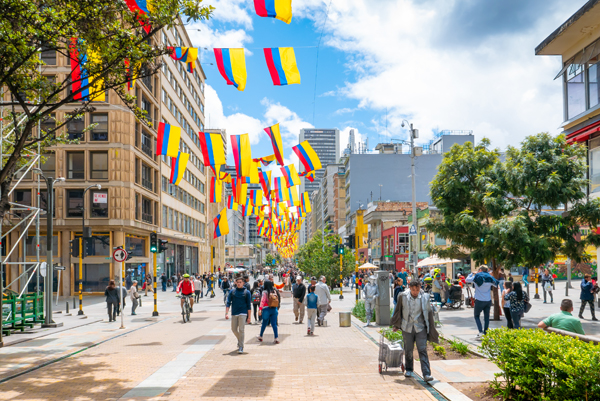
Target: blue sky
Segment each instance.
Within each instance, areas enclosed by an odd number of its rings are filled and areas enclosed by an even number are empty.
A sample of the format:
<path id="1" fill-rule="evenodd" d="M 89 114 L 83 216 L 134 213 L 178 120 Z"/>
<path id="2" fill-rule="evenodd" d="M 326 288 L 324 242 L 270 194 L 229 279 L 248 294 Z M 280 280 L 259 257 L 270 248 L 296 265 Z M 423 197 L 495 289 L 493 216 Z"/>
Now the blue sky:
<path id="1" fill-rule="evenodd" d="M 485 2 L 473 0 L 293 0 L 294 17 L 290 25 L 279 20 L 257 17 L 252 0 L 209 0 L 216 8 L 213 20 L 188 26 L 201 31 L 189 31 L 195 46 L 210 48 L 202 51 L 202 62 L 207 78 L 205 117 L 209 128 L 225 128 L 229 134 L 250 133 L 253 155 L 262 156 L 272 153 L 269 140 L 261 128 L 280 122 L 288 161 L 297 162 L 290 148 L 297 143 L 300 127 L 339 128 L 342 132 L 341 143 L 345 146 L 349 129 L 353 127 L 363 140 L 368 137 L 371 150 L 377 143 L 405 137 L 406 133 L 400 126 L 401 119 L 407 118 L 420 129 L 422 142 L 429 142 L 435 131 L 443 129 L 473 130 L 477 141 L 486 136 L 499 148 L 517 144 L 526 136 L 543 131 L 558 133 L 562 118 L 561 81 L 552 81 L 560 67 L 559 57 L 534 57 L 534 48 L 586 1 L 532 0 L 526 2 L 511 0 Z M 261 48 L 294 46 L 302 84 L 277 87 L 272 84 Z M 243 93 L 226 84 L 214 64 L 213 47 L 246 47 L 247 85 Z M 316 48 L 323 25 L 323 35 L 319 51 L 318 74 L 315 92 Z M 331 5 L 325 25 L 325 12 Z M 388 130 L 384 129 L 387 111 Z"/>

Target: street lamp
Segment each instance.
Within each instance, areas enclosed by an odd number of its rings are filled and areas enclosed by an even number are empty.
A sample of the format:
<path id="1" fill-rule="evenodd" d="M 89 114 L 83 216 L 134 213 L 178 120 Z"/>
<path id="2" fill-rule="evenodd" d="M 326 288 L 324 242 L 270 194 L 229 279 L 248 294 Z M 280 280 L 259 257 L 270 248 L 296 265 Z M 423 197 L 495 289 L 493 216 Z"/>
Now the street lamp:
<path id="1" fill-rule="evenodd" d="M 47 206 L 46 210 L 47 216 L 47 242 L 46 269 L 44 301 L 46 305 L 45 321 L 42 327 L 55 327 L 62 326 L 62 323 L 60 324 L 55 323 L 52 318 L 53 268 L 53 218 L 54 200 L 53 187 L 55 183 L 65 181 L 65 177 L 59 177 L 55 179 L 52 177 L 45 177 L 41 169 L 33 168 L 32 171 L 39 175 L 45 180 L 47 188 Z"/>
<path id="2" fill-rule="evenodd" d="M 83 264 L 83 246 L 85 227 L 85 203 L 86 193 L 89 189 L 94 188 L 101 190 L 101 185 L 99 184 L 89 185 L 83 192 L 82 199 L 82 231 L 81 236 L 79 240 L 79 308 L 78 315 L 84 315 L 82 303 L 82 298 Z"/>
<path id="3" fill-rule="evenodd" d="M 411 164 L 412 198 L 412 216 L 413 225 L 415 228 L 415 241 L 412 252 L 413 269 L 413 273 L 415 278 L 418 276 L 417 271 L 417 245 L 419 240 L 417 215 L 416 200 L 415 166 L 416 149 L 414 146 L 414 139 L 418 137 L 418 130 L 413 128 L 413 124 L 408 122 L 407 120 L 403 120 L 400 127 L 404 128 L 405 122 L 410 128 L 410 148 Z"/>

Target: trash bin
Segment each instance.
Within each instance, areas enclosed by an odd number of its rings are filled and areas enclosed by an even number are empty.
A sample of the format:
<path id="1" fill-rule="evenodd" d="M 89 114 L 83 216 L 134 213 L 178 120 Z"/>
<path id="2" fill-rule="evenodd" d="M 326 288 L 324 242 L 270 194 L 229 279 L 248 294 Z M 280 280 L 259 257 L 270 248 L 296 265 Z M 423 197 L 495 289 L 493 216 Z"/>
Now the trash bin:
<path id="1" fill-rule="evenodd" d="M 350 327 L 351 325 L 351 312 L 340 312 L 339 315 L 339 326 L 342 327 Z"/>

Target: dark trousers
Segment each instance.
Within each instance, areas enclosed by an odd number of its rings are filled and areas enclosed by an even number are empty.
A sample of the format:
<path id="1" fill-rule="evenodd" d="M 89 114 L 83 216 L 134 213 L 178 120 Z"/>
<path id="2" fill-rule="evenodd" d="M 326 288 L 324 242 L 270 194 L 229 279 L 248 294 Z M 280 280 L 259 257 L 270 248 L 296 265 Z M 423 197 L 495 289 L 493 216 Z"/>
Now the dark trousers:
<path id="1" fill-rule="evenodd" d="M 138 299 L 133 299 L 132 302 L 132 314 L 135 314 L 135 312 L 138 306 Z"/>
<path id="2" fill-rule="evenodd" d="M 162 281 L 162 291 L 165 292 L 167 288 L 167 283 L 166 281 Z"/>
<path id="3" fill-rule="evenodd" d="M 107 307 L 108 311 L 109 321 L 114 321 L 116 318 L 117 310 L 118 306 L 119 306 L 117 302 L 107 302 Z"/>
<path id="4" fill-rule="evenodd" d="M 261 321 L 262 319 L 262 315 L 257 315 L 259 306 L 258 304 L 253 304 L 253 312 L 255 321 Z"/>
<path id="5" fill-rule="evenodd" d="M 581 307 L 580 306 L 579 316 L 582 316 L 583 312 L 584 312 L 586 303 L 589 304 L 592 316 L 592 318 L 595 318 L 595 312 L 594 301 L 592 300 L 582 300 Z"/>
<path id="6" fill-rule="evenodd" d="M 511 329 L 514 328 L 513 323 L 511 312 L 509 307 L 504 307 L 503 310 L 504 310 L 504 314 L 506 318 L 507 322 L 507 328 Z"/>
<path id="7" fill-rule="evenodd" d="M 553 302 L 553 292 L 550 290 L 551 291 L 547 291 L 546 289 L 543 289 L 544 301 L 545 303 L 547 300 L 546 293 L 548 292 L 550 296 L 551 302 Z"/>
<path id="8" fill-rule="evenodd" d="M 195 301 L 196 303 L 200 301 L 199 300 L 202 290 L 195 290 Z"/>
<path id="9" fill-rule="evenodd" d="M 489 327 L 489 321 L 490 309 L 493 301 L 485 301 L 475 300 L 474 311 L 474 316 L 477 327 L 480 333 L 486 334 Z M 484 326 L 482 327 L 480 316 L 483 311 L 484 317 Z"/>
<path id="10" fill-rule="evenodd" d="M 524 312 L 520 311 L 518 312 L 510 312 L 513 323 L 514 328 L 517 329 L 521 327 L 520 321 L 523 315 L 521 314 Z"/>
<path id="11" fill-rule="evenodd" d="M 425 329 L 417 333 L 413 326 L 412 332 L 402 331 L 405 353 L 405 367 L 406 371 L 411 372 L 414 370 L 414 362 L 413 351 L 416 343 L 423 376 L 430 376 L 431 374 L 430 366 L 427 351 L 427 330 Z"/>

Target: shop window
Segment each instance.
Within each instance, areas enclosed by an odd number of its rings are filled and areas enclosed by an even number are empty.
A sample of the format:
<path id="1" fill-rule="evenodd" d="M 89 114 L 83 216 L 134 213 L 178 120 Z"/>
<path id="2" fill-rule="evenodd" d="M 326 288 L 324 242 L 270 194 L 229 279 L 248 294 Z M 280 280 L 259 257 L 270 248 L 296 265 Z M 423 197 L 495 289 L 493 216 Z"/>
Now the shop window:
<path id="1" fill-rule="evenodd" d="M 37 247 L 36 238 L 33 234 L 27 237 L 26 244 L 26 256 L 28 257 L 35 256 Z M 47 237 L 45 233 L 40 235 L 39 240 L 39 252 L 40 257 L 45 257 L 47 254 Z M 53 256 L 58 257 L 59 252 L 59 248 L 58 235 L 54 235 L 53 238 L 52 250 Z"/>
<path id="2" fill-rule="evenodd" d="M 104 292 L 104 291 L 108 285 L 110 278 L 110 263 L 93 264 L 85 263 L 84 262 L 82 270 L 83 273 L 82 278 L 82 282 L 83 292 Z M 79 273 L 79 264 L 75 262 L 74 266 L 76 281 L 80 280 Z"/>
<path id="3" fill-rule="evenodd" d="M 146 238 L 144 237 L 126 235 L 126 251 L 134 257 L 146 257 Z"/>

